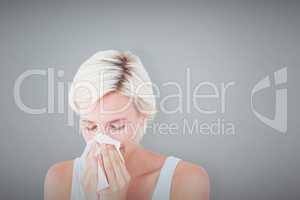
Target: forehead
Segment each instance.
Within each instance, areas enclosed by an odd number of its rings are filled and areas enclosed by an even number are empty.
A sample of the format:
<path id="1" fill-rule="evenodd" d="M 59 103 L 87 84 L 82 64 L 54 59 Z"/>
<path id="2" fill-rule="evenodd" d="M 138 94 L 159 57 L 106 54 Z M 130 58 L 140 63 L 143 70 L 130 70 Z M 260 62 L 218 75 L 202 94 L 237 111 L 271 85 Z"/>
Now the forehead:
<path id="1" fill-rule="evenodd" d="M 133 99 L 118 92 L 112 92 L 107 94 L 100 99 L 93 105 L 91 107 L 90 111 L 87 113 L 83 114 L 80 116 L 82 120 L 86 120 L 101 123 L 99 122 L 104 123 L 108 121 L 114 120 L 118 118 L 127 118 L 135 114 L 136 110 L 134 106 Z"/>

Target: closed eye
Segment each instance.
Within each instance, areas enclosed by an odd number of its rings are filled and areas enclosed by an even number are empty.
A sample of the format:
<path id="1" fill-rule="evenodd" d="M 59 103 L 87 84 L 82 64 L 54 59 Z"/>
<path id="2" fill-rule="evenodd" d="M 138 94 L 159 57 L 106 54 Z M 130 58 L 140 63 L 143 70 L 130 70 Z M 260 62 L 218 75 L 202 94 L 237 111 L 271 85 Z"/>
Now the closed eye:
<path id="1" fill-rule="evenodd" d="M 80 123 L 81 123 L 81 127 L 85 128 L 90 131 L 93 131 L 97 129 L 98 127 L 99 126 L 95 123 L 91 121 L 87 120 L 81 120 Z"/>
<path id="2" fill-rule="evenodd" d="M 111 127 L 112 131 L 116 131 L 121 130 L 125 128 L 125 124 L 121 125 L 122 126 L 114 125 L 112 123 Z"/>
<path id="3" fill-rule="evenodd" d="M 110 122 L 108 128 L 111 130 L 109 131 L 113 131 L 114 132 L 119 131 L 125 128 L 126 124 L 126 119 L 116 119 L 118 120 L 114 120 Z"/>
<path id="4" fill-rule="evenodd" d="M 97 129 L 97 125 L 95 124 L 91 126 L 89 126 L 86 128 L 90 131 L 93 131 Z"/>

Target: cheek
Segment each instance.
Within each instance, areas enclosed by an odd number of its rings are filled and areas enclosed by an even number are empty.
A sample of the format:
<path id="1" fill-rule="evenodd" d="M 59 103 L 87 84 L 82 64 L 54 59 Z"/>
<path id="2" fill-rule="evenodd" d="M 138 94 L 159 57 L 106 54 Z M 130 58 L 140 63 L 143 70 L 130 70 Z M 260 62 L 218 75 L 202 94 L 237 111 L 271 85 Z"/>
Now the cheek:
<path id="1" fill-rule="evenodd" d="M 94 138 L 94 134 L 91 133 L 87 131 L 82 131 L 82 134 L 85 141 L 87 143 L 93 139 Z"/>

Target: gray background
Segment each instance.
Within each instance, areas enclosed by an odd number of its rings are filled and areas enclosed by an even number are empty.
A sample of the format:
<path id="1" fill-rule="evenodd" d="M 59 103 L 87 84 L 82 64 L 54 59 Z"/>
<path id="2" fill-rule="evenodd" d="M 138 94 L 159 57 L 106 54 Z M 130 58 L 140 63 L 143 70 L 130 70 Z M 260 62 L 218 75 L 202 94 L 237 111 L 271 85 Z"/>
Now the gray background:
<path id="1" fill-rule="evenodd" d="M 88 57 L 99 50 L 110 49 L 130 50 L 140 56 L 154 82 L 159 85 L 167 81 L 177 81 L 185 87 L 185 67 L 190 67 L 192 74 L 192 86 L 205 80 L 217 83 L 233 81 L 237 83 L 227 95 L 227 109 L 224 114 L 204 115 L 192 110 L 192 113 L 158 114 L 155 122 L 168 122 L 181 123 L 184 117 L 191 121 L 195 119 L 207 121 L 222 117 L 236 125 L 235 136 L 205 136 L 197 134 L 190 136 L 180 134 L 168 135 L 146 134 L 142 143 L 149 149 L 169 155 L 175 155 L 183 159 L 202 165 L 209 172 L 211 184 L 211 199 L 250 199 L 300 199 L 299 147 L 299 91 L 300 3 L 296 1 L 188 1 L 181 2 L 169 1 L 47 1 L 34 1 L 0 1 L 0 61 L 1 87 L 0 190 L 0 199 L 42 199 L 44 177 L 49 167 L 56 162 L 74 158 L 80 154 L 84 146 L 84 141 L 78 134 L 77 127 L 67 126 L 67 114 L 58 114 L 56 106 L 54 114 L 31 115 L 23 112 L 16 106 L 13 96 L 14 82 L 20 74 L 29 69 L 45 69 L 49 67 L 64 70 L 65 74 L 63 78 L 56 77 L 56 81 L 65 82 L 70 81 L 81 63 Z M 282 134 L 260 122 L 253 114 L 250 107 L 250 91 L 257 81 L 283 67 L 288 66 L 288 133 Z M 24 102 L 35 107 L 45 106 L 47 102 L 47 83 L 44 77 L 35 76 L 23 83 L 21 94 Z M 272 116 L 274 94 L 271 90 L 267 90 L 257 103 L 257 109 Z M 171 91 L 163 87 L 161 96 L 167 96 Z M 170 100 L 168 105 L 173 106 L 178 102 Z"/>

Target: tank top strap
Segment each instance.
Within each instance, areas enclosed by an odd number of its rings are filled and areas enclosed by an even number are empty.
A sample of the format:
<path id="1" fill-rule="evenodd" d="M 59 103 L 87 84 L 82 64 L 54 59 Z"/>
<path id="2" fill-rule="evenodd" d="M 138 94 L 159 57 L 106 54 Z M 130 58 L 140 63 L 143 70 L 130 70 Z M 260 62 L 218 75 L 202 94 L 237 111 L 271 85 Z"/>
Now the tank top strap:
<path id="1" fill-rule="evenodd" d="M 152 200 L 160 200 L 164 199 L 165 200 L 169 200 L 170 198 L 171 187 L 173 175 L 175 170 L 178 163 L 181 159 L 178 158 L 173 156 L 168 156 L 170 157 L 167 157 L 162 168 L 161 169 L 160 173 L 154 192 L 152 196 Z"/>
<path id="2" fill-rule="evenodd" d="M 74 159 L 73 164 L 73 169 L 72 182 L 71 195 L 70 199 L 73 200 L 81 200 L 85 199 L 83 190 L 80 184 L 80 180 L 81 164 L 81 159 L 82 158 L 78 157 Z"/>

